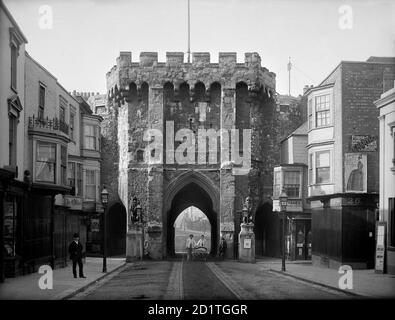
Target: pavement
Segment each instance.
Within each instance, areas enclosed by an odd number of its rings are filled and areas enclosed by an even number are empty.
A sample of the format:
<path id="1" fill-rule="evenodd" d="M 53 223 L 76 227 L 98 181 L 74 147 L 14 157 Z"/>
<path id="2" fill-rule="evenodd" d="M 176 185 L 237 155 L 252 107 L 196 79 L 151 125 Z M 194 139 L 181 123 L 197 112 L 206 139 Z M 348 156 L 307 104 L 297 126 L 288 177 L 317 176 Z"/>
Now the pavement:
<path id="1" fill-rule="evenodd" d="M 145 261 L 137 261 L 133 263 L 128 263 L 108 277 L 91 286 L 85 290 L 78 293 L 69 298 L 71 300 L 162 300 L 168 298 L 169 288 L 169 281 L 173 268 L 174 262 L 162 260 L 147 260 Z"/>
<path id="2" fill-rule="evenodd" d="M 43 275 L 38 273 L 7 279 L 0 286 L 0 300 L 50 300 L 71 299 L 75 300 L 118 299 L 149 300 L 153 299 L 186 300 L 212 299 L 217 300 L 228 299 L 232 300 L 241 299 L 331 299 L 376 298 L 395 299 L 395 276 L 386 274 L 377 274 L 372 270 L 353 270 L 353 289 L 339 289 L 339 280 L 343 275 L 338 270 L 312 266 L 311 261 L 286 261 L 286 272 L 281 272 L 281 259 L 259 257 L 254 264 L 237 262 L 233 260 L 201 262 L 186 262 L 181 259 L 170 261 L 141 261 L 126 265 L 125 258 L 107 258 L 108 273 L 102 273 L 102 258 L 87 258 L 84 267 L 85 279 L 73 278 L 70 264 L 65 268 L 53 270 L 53 288 L 44 290 L 39 288 L 39 280 Z"/>
<path id="3" fill-rule="evenodd" d="M 71 263 L 66 267 L 53 270 L 53 289 L 40 289 L 39 284 L 39 280 L 44 274 L 34 273 L 14 278 L 6 278 L 4 283 L 0 283 L 0 300 L 59 300 L 64 299 L 84 289 L 122 267 L 125 263 L 125 258 L 107 258 L 107 273 L 102 273 L 102 258 L 87 257 L 84 266 L 84 273 L 86 278 L 73 278 Z"/>
<path id="4" fill-rule="evenodd" d="M 336 290 L 346 292 L 352 295 L 364 298 L 395 299 L 395 276 L 387 274 L 377 274 L 373 269 L 359 270 L 353 270 L 352 289 L 339 289 L 339 279 L 345 274 L 340 274 L 338 269 L 331 269 L 323 267 L 313 266 L 311 261 L 286 261 L 286 272 L 281 272 L 281 259 L 269 258 L 262 257 L 264 258 L 257 259 L 256 265 L 263 271 L 267 271 L 267 270 L 292 277 L 301 280 Z"/>

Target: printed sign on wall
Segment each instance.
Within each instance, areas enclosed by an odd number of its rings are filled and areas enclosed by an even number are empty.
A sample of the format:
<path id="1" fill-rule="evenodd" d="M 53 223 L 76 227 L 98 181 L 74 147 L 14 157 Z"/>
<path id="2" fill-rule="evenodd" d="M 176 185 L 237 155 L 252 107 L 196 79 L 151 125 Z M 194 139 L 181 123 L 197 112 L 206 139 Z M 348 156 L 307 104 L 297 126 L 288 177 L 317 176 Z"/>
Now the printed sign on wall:
<path id="1" fill-rule="evenodd" d="M 358 153 L 346 153 L 344 160 L 344 170 L 345 192 L 367 192 L 367 158 L 366 154 Z"/>
<path id="2" fill-rule="evenodd" d="M 352 135 L 351 138 L 351 151 L 356 152 L 372 152 L 377 151 L 377 138 L 376 136 L 364 135 Z"/>
<path id="3" fill-rule="evenodd" d="M 250 249 L 251 247 L 251 240 L 250 238 L 246 238 L 245 240 L 244 238 L 244 248 L 246 249 Z"/>

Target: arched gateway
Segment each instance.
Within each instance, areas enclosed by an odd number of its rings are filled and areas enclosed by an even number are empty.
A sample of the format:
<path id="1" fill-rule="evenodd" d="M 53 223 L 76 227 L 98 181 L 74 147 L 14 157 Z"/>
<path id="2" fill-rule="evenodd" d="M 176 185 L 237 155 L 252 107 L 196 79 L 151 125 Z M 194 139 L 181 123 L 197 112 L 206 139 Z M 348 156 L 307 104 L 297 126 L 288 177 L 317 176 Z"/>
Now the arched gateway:
<path id="1" fill-rule="evenodd" d="M 142 208 L 145 222 L 142 242 L 137 229 L 131 223 L 128 209 L 127 258 L 138 258 L 138 253 L 144 243 L 148 255 L 154 259 L 164 259 L 174 254 L 174 223 L 177 217 L 186 207 L 195 206 L 207 216 L 211 225 L 211 240 L 212 254 L 216 254 L 220 235 L 224 236 L 228 244 L 227 258 L 238 256 L 233 246 L 237 237 L 239 218 L 237 211 L 241 210 L 243 199 L 250 196 L 255 211 L 259 204 L 272 193 L 272 164 L 279 162 L 274 158 L 278 153 L 276 136 L 273 130 L 276 124 L 275 85 L 275 74 L 261 66 L 261 57 L 256 53 L 245 53 L 245 63 L 237 63 L 236 53 L 219 53 L 218 63 L 210 63 L 210 53 L 192 53 L 192 63 L 184 63 L 184 54 L 180 52 L 167 52 L 165 63 L 158 62 L 158 54 L 154 52 L 141 52 L 139 62 L 132 62 L 132 53 L 121 52 L 116 65 L 107 73 L 108 103 L 102 124 L 103 144 L 102 182 L 114 194 L 118 194 L 126 208 L 130 208 L 132 198 L 137 197 Z"/>
<path id="2" fill-rule="evenodd" d="M 190 206 L 194 206 L 201 210 L 207 217 L 211 226 L 211 254 L 214 255 L 217 253 L 217 246 L 219 239 L 219 234 L 220 230 L 219 225 L 220 221 L 219 216 L 220 209 L 219 202 L 219 186 L 215 186 L 213 182 L 202 173 L 192 171 L 188 171 L 182 174 L 169 184 L 164 196 L 164 203 L 165 203 L 163 220 L 166 227 L 163 233 L 163 240 L 165 256 L 171 256 L 175 254 L 174 247 L 174 223 L 180 213 Z"/>

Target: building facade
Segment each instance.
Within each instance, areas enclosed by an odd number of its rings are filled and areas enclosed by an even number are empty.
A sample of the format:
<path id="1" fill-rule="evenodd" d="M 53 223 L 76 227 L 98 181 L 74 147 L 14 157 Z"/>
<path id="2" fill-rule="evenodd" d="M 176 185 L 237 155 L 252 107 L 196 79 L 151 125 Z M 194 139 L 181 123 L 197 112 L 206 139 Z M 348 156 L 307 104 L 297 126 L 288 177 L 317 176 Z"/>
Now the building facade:
<path id="1" fill-rule="evenodd" d="M 277 120 L 275 100 L 275 74 L 261 66 L 261 59 L 257 53 L 245 53 L 245 63 L 237 63 L 235 53 L 219 53 L 219 63 L 211 63 L 209 53 L 192 53 L 192 63 L 184 63 L 184 53 L 167 53 L 167 60 L 164 64 L 157 61 L 157 53 L 147 52 L 140 53 L 140 62 L 132 62 L 131 52 L 121 52 L 116 65 L 107 73 L 108 103 L 108 113 L 103 116 L 103 173 L 102 182 L 109 188 L 114 202 L 129 210 L 132 197 L 136 196 L 142 205 L 145 222 L 145 238 L 150 244 L 152 258 L 161 259 L 174 254 L 174 223 L 178 215 L 189 206 L 195 206 L 206 214 L 211 224 L 212 254 L 216 254 L 220 235 L 224 235 L 228 243 L 227 257 L 236 257 L 237 253 L 240 218 L 239 212 L 246 197 L 251 196 L 254 216 L 264 206 L 263 213 L 271 211 L 270 197 L 272 192 L 272 168 L 279 155 L 277 141 Z M 213 129 L 217 133 L 221 128 L 229 133 L 234 128 L 239 129 L 240 152 L 243 148 L 243 129 L 251 129 L 251 170 L 242 170 L 242 160 L 248 151 L 233 162 L 226 157 L 221 159 L 221 148 L 217 148 L 217 143 L 206 146 L 203 151 L 215 160 L 210 163 L 206 157 L 199 159 L 195 147 L 184 150 L 178 162 L 172 155 L 189 136 L 201 130 Z M 163 162 L 147 161 L 145 149 L 149 140 L 145 134 L 147 129 L 155 129 L 163 133 L 164 150 L 170 151 L 169 159 L 159 150 L 150 151 L 152 157 L 163 155 Z M 127 219 L 130 231 L 131 220 L 129 215 Z"/>
<path id="2" fill-rule="evenodd" d="M 286 257 L 291 260 L 307 260 L 311 259 L 312 249 L 312 242 L 311 219 L 310 205 L 307 198 L 307 121 L 281 142 L 281 165 L 274 168 L 273 192 L 273 216 L 271 220 L 267 221 L 267 232 L 272 233 L 267 236 L 272 242 L 267 244 L 274 249 L 270 255 L 277 256 L 282 254 L 282 222 L 283 217 L 280 212 L 279 197 L 283 189 L 287 194 L 288 198 L 287 202 L 285 230 L 286 252 Z"/>
<path id="3" fill-rule="evenodd" d="M 379 134 L 378 111 L 373 102 L 379 98 L 381 94 L 391 86 L 395 77 L 395 62 L 393 58 L 370 57 L 366 62 L 352 62 L 342 61 L 335 69 L 319 86 L 311 88 L 306 92 L 308 103 L 308 192 L 311 205 L 313 245 L 312 256 L 313 264 L 336 268 L 346 263 L 354 268 L 371 268 L 374 264 L 375 238 L 375 227 L 379 197 Z"/>
<path id="4" fill-rule="evenodd" d="M 74 96 L 79 103 L 79 109 L 70 120 L 70 126 L 75 127 L 74 142 L 69 145 L 73 149 L 69 151 L 68 172 L 68 178 L 69 186 L 73 188 L 71 194 L 65 199 L 71 210 L 75 211 L 79 213 L 84 222 L 80 224 L 85 229 L 82 233 L 86 238 L 86 248 L 87 254 L 101 254 L 102 250 L 102 237 L 101 230 L 103 209 L 100 198 L 101 186 L 100 178 L 101 162 L 101 139 L 100 124 L 103 119 L 99 116 L 94 114 L 89 105 L 83 96 Z"/>
<path id="5" fill-rule="evenodd" d="M 15 275 L 15 267 L 18 263 L 20 254 L 20 243 L 17 238 L 20 231 L 19 219 L 22 211 L 24 194 L 27 186 L 24 182 L 24 142 L 25 104 L 24 90 L 25 84 L 24 76 L 25 62 L 25 50 L 26 38 L 4 4 L 0 0 L 0 67 L 1 71 L 0 92 L 0 205 L 0 282 L 4 281 L 4 275 Z"/>
<path id="6" fill-rule="evenodd" d="M 386 243 L 385 271 L 392 274 L 395 274 L 395 83 L 393 88 L 383 93 L 380 98 L 375 103 L 380 113 L 379 119 L 380 141 L 380 155 L 379 159 L 380 167 L 380 200 L 379 204 L 380 212 L 380 221 L 386 222 L 387 226 L 386 231 Z"/>
<path id="7" fill-rule="evenodd" d="M 70 110 L 78 108 L 78 103 L 58 82 L 56 78 L 26 52 L 25 83 L 26 120 L 25 125 L 25 148 L 26 152 L 25 161 L 26 175 L 29 175 L 29 192 L 27 203 L 29 210 L 23 222 L 24 233 L 22 241 L 24 245 L 23 264 L 27 272 L 35 272 L 41 264 L 50 263 L 53 267 L 66 265 L 68 256 L 67 247 L 68 241 L 72 241 L 72 234 L 79 231 L 77 222 L 72 222 L 73 218 L 69 214 L 68 210 L 63 201 L 59 201 L 66 194 L 70 193 L 71 189 L 67 182 L 67 168 L 68 150 L 70 141 L 70 129 L 69 124 Z"/>

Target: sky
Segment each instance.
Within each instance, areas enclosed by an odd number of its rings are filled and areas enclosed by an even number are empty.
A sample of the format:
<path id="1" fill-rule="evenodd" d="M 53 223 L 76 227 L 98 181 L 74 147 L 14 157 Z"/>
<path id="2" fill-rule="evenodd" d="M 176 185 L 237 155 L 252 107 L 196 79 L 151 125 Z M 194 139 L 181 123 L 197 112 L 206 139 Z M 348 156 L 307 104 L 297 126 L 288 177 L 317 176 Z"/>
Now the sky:
<path id="1" fill-rule="evenodd" d="M 222 0 L 190 0 L 191 16 L 191 52 L 211 52 L 211 62 L 218 62 L 218 52 L 237 52 L 238 62 L 244 62 L 244 52 L 256 52 L 260 54 L 263 66 L 276 74 L 276 91 L 281 94 L 287 94 L 289 89 L 287 65 L 290 57 L 292 63 L 291 76 L 291 94 L 296 96 L 302 94 L 304 85 L 317 85 L 343 60 L 365 61 L 369 56 L 395 56 L 395 0 Z M 138 62 L 140 51 L 157 51 L 161 62 L 165 62 L 166 51 L 187 51 L 187 0 L 3 0 L 28 40 L 26 48 L 30 55 L 51 72 L 68 91 L 106 92 L 106 74 L 115 63 L 120 51 L 132 51 L 132 61 Z"/>

